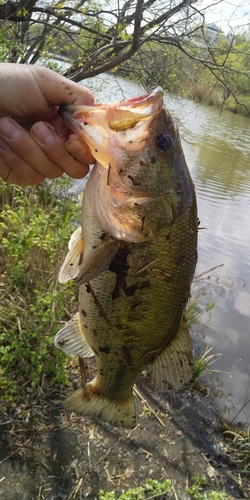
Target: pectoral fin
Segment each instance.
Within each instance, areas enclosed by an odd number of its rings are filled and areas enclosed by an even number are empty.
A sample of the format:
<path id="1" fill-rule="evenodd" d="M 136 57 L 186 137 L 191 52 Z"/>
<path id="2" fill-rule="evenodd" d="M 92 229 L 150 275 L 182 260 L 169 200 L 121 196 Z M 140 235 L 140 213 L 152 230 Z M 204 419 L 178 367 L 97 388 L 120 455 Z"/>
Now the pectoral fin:
<path id="1" fill-rule="evenodd" d="M 77 276 L 77 283 L 82 284 L 90 281 L 98 276 L 106 269 L 112 261 L 118 250 L 120 243 L 118 240 L 110 240 L 105 242 L 104 242 L 98 247 L 92 250 L 83 260 L 80 266 L 78 275 Z"/>
<path id="2" fill-rule="evenodd" d="M 185 320 L 183 320 L 175 336 L 165 350 L 157 357 L 153 363 L 149 365 L 149 371 L 151 382 L 153 387 L 159 390 L 165 390 L 170 386 L 177 390 L 189 382 L 192 376 L 193 357 L 192 350 L 192 345 L 187 325 Z"/>
<path id="3" fill-rule="evenodd" d="M 62 350 L 68 354 L 80 357 L 91 357 L 95 355 L 87 343 L 85 338 L 80 319 L 80 316 L 78 312 L 72 319 L 68 321 L 65 325 L 57 334 L 54 341 L 54 345 Z"/>
<path id="4" fill-rule="evenodd" d="M 72 235 L 69 241 L 68 245 L 69 251 L 65 259 L 59 274 L 59 282 L 64 283 L 72 279 L 76 278 L 79 272 L 79 268 L 80 264 L 83 259 L 84 245 L 84 241 L 82 235 L 82 231 L 79 227 Z"/>

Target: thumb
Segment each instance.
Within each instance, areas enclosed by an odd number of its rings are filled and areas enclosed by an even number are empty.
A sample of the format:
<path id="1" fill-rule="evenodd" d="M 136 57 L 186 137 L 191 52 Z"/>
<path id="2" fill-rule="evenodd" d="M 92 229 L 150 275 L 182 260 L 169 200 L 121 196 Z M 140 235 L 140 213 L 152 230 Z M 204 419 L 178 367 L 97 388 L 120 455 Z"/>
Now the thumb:
<path id="1" fill-rule="evenodd" d="M 47 68 L 39 66 L 29 66 L 32 72 L 37 84 L 46 100 L 51 104 L 56 105 L 66 104 L 83 105 L 93 105 L 94 101 L 93 93 L 87 88 L 78 84 Z"/>

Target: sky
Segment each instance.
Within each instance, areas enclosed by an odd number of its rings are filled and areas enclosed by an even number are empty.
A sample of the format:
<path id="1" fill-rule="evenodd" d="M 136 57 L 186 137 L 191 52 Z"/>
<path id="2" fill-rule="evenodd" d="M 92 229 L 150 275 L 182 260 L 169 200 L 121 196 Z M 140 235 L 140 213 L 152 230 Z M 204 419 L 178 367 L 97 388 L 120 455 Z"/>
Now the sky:
<path id="1" fill-rule="evenodd" d="M 205 17 L 206 23 L 214 23 L 222 29 L 226 33 L 233 29 L 244 26 L 245 30 L 250 27 L 250 4 L 249 0 L 227 0 L 220 2 L 219 1 L 205 0 L 204 5 L 208 6 L 205 11 Z"/>

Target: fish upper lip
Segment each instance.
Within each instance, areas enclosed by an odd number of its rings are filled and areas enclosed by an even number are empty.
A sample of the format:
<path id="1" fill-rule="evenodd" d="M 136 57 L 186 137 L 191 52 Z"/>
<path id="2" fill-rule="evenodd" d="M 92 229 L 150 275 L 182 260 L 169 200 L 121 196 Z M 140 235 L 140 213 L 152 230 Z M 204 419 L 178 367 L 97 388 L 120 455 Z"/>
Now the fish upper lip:
<path id="1" fill-rule="evenodd" d="M 150 92 L 141 96 L 123 101 L 123 107 L 136 105 L 144 103 L 149 103 L 147 102 L 153 101 L 157 98 L 163 97 L 164 93 L 162 88 L 160 86 L 156 86 L 152 88 Z"/>
<path id="2" fill-rule="evenodd" d="M 64 119 L 65 115 L 65 112 L 75 116 L 81 113 L 94 112 L 101 109 L 103 110 L 107 110 L 110 108 L 120 110 L 128 110 L 133 113 L 145 115 L 145 116 L 156 113 L 162 108 L 163 104 L 163 98 L 164 94 L 163 89 L 159 86 L 155 86 L 157 87 L 152 88 L 150 92 L 139 97 L 128 99 L 128 100 L 113 102 L 106 104 L 96 104 L 92 106 L 84 105 L 72 105 L 64 104 L 59 107 L 58 112 Z"/>

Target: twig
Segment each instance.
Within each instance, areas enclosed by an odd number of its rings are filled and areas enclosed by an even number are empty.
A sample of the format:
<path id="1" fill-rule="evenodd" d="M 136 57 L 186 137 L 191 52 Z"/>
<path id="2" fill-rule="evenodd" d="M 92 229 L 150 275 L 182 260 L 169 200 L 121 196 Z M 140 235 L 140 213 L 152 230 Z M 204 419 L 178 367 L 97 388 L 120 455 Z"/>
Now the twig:
<path id="1" fill-rule="evenodd" d="M 202 276 L 220 267 L 224 266 L 224 263 L 221 264 L 216 266 L 215 266 L 212 268 L 200 274 L 195 276 L 194 279 L 196 280 Z"/>
<path id="2" fill-rule="evenodd" d="M 179 500 L 175 489 L 174 486 L 174 484 L 172 484 L 172 487 L 174 495 L 176 500 Z"/>
<path id="3" fill-rule="evenodd" d="M 165 428 L 165 424 L 164 423 L 160 418 L 149 404 L 138 390 L 138 389 L 134 387 L 133 390 L 140 398 L 146 405 L 152 413 L 162 426 L 163 427 Z"/>
<path id="4" fill-rule="evenodd" d="M 86 372 L 83 358 L 81 357 L 78 358 L 79 362 L 79 365 L 81 377 L 82 382 L 83 386 L 85 386 L 87 378 L 86 380 Z"/>
<path id="5" fill-rule="evenodd" d="M 113 482 L 112 477 L 111 477 L 107 468 L 109 466 L 104 466 L 104 470 L 107 476 L 109 482 L 110 481 L 115 488 L 115 483 Z"/>
<path id="6" fill-rule="evenodd" d="M 44 462 L 38 459 L 35 460 L 40 463 L 48 472 L 51 472 L 51 468 Z"/>
<path id="7" fill-rule="evenodd" d="M 41 494 L 42 486 L 39 486 L 39 489 L 38 496 L 37 500 L 40 500 L 41 498 Z"/>
<path id="8" fill-rule="evenodd" d="M 77 485 L 76 485 L 74 494 L 73 498 L 75 499 L 78 492 L 82 484 L 83 480 L 82 476 L 79 480 Z"/>
<path id="9" fill-rule="evenodd" d="M 0 465 L 11 457 L 24 447 L 30 440 L 32 440 L 35 435 L 43 426 L 41 426 L 36 432 L 21 445 L 15 450 L 10 454 L 4 458 L 4 459 L 0 461 Z"/>
<path id="10" fill-rule="evenodd" d="M 83 477 L 79 478 L 78 482 L 69 495 L 66 500 L 70 500 L 73 497 L 75 499 L 78 492 L 80 488 L 83 481 Z"/>
<path id="11" fill-rule="evenodd" d="M 88 440 L 87 446 L 87 450 L 89 465 L 90 470 L 91 468 L 91 463 L 90 448 L 90 443 Z"/>
<path id="12" fill-rule="evenodd" d="M 146 459 L 147 459 L 151 456 L 153 456 L 153 454 L 147 450 L 141 447 L 138 449 L 144 451 L 142 452 L 146 454 Z"/>
<path id="13" fill-rule="evenodd" d="M 138 274 L 149 268 L 151 266 L 156 262 L 156 259 L 152 261 L 143 267 L 138 271 L 137 272 L 136 274 Z"/>

